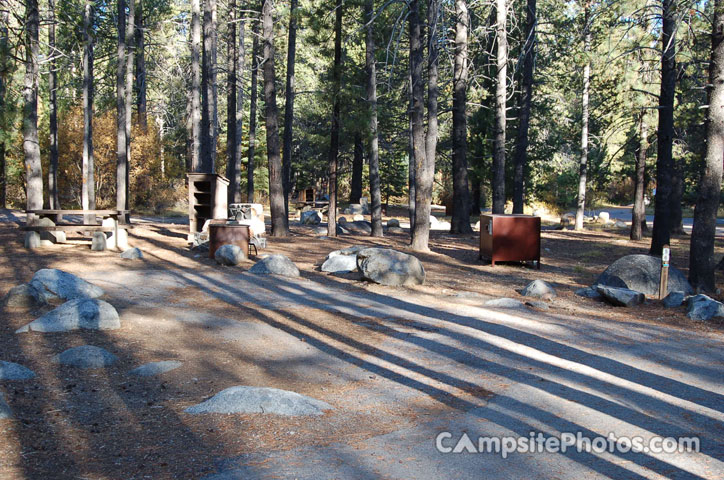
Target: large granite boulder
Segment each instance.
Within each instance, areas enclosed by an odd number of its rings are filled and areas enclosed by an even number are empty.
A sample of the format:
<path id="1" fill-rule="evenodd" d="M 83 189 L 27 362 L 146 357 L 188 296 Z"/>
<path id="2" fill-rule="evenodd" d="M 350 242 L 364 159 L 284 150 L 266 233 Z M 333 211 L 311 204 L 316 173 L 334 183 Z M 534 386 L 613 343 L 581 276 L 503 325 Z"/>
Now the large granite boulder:
<path id="1" fill-rule="evenodd" d="M 40 293 L 31 284 L 23 284 L 12 288 L 4 298 L 4 305 L 9 308 L 14 309 L 26 309 L 33 308 L 40 305 L 44 305 L 45 303 Z"/>
<path id="2" fill-rule="evenodd" d="M 645 298 L 644 294 L 640 292 L 624 288 L 610 287 L 597 284 L 596 289 L 607 302 L 615 306 L 621 306 L 628 307 L 638 305 L 644 302 Z"/>
<path id="3" fill-rule="evenodd" d="M 134 248 L 130 248 L 125 250 L 120 254 L 120 258 L 130 260 L 143 259 L 143 254 L 142 252 L 139 248 L 135 247 Z"/>
<path id="4" fill-rule="evenodd" d="M 420 285 L 424 283 L 425 277 L 425 271 L 421 262 L 414 256 L 390 249 L 380 248 L 367 248 L 357 252 L 357 267 L 365 279 L 384 285 L 392 286 L 403 285 Z"/>
<path id="5" fill-rule="evenodd" d="M 530 283 L 520 292 L 522 296 L 540 298 L 546 300 L 551 300 L 557 296 L 555 289 L 549 284 L 543 280 L 537 279 Z"/>
<path id="6" fill-rule="evenodd" d="M 65 303 L 17 330 L 16 333 L 22 333 L 31 331 L 42 332 L 62 332 L 81 329 L 96 330 L 106 330 L 117 329 L 121 327 L 119 316 L 115 308 L 107 302 L 96 299 L 74 299 Z"/>
<path id="7" fill-rule="evenodd" d="M 33 371 L 19 364 L 5 361 L 0 361 L 0 380 L 8 380 L 15 381 L 28 380 L 33 378 L 36 376 Z"/>
<path id="8" fill-rule="evenodd" d="M 85 345 L 71 348 L 53 357 L 52 362 L 84 369 L 101 368 L 114 364 L 118 359 L 116 356 L 104 349 L 96 346 Z"/>
<path id="9" fill-rule="evenodd" d="M 372 230 L 370 222 L 364 221 L 352 221 L 354 222 L 349 222 L 344 225 L 344 228 L 353 234 L 358 235 L 370 235 Z"/>
<path id="10" fill-rule="evenodd" d="M 219 413 L 231 414 L 236 413 L 254 413 L 273 414 L 289 416 L 322 415 L 324 411 L 334 409 L 328 403 L 290 391 L 264 387 L 236 386 L 225 389 L 204 402 L 187 408 L 185 412 L 190 414 Z"/>
<path id="11" fill-rule="evenodd" d="M 222 265 L 232 266 L 237 265 L 247 258 L 247 254 L 242 248 L 237 245 L 226 244 L 219 247 L 215 252 L 214 257 L 217 262 Z"/>
<path id="12" fill-rule="evenodd" d="M 303 211 L 300 216 L 300 223 L 307 225 L 318 225 L 322 220 L 322 215 L 319 211 L 315 210 L 311 210 L 307 211 Z"/>
<path id="13" fill-rule="evenodd" d="M 394 219 L 389 219 L 386 223 L 387 227 L 400 227 L 400 223 L 398 219 L 396 219 L 392 218 Z"/>
<path id="14" fill-rule="evenodd" d="M 278 254 L 269 255 L 256 262 L 249 270 L 249 273 L 258 274 L 271 274 L 292 277 L 299 277 L 300 273 L 297 267 L 289 258 L 284 255 Z"/>
<path id="15" fill-rule="evenodd" d="M 687 310 L 687 315 L 690 319 L 698 321 L 709 321 L 717 317 L 721 320 L 724 319 L 724 305 L 704 294 L 700 294 L 686 298 Z"/>
<path id="16" fill-rule="evenodd" d="M 56 269 L 41 269 L 35 273 L 29 284 L 38 291 L 41 299 L 45 302 L 63 300 L 69 300 L 79 298 L 96 298 L 101 296 L 105 293 L 101 288 L 82 279 L 72 274 Z"/>
<path id="17" fill-rule="evenodd" d="M 628 255 L 620 258 L 610 265 L 595 281 L 595 285 L 600 285 L 633 290 L 651 296 L 658 294 L 660 280 L 661 258 L 640 254 Z M 693 290 L 683 274 L 677 268 L 669 267 L 668 292 L 679 291 L 691 296 Z"/>
<path id="18" fill-rule="evenodd" d="M 357 253 L 368 247 L 362 246 L 353 246 L 343 249 L 334 251 L 329 253 L 321 267 L 321 271 L 332 273 L 349 273 L 357 270 Z"/>

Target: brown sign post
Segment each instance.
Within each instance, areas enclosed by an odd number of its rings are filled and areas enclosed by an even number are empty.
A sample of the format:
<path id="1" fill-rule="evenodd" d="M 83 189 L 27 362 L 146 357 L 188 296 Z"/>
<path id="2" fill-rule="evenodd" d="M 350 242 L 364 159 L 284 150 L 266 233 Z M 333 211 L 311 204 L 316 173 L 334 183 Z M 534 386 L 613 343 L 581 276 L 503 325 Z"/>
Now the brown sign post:
<path id="1" fill-rule="evenodd" d="M 666 297 L 668 288 L 668 278 L 670 262 L 670 249 L 669 245 L 664 245 L 662 251 L 661 274 L 660 273 L 659 301 Z"/>

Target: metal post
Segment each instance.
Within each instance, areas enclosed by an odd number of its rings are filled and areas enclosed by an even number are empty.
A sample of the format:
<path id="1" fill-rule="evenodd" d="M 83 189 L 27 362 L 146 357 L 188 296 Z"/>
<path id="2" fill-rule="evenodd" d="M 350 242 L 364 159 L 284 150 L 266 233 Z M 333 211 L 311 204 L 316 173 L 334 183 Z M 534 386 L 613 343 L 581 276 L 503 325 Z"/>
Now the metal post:
<path id="1" fill-rule="evenodd" d="M 660 279 L 659 294 L 659 301 L 666 297 L 668 289 L 668 278 L 670 262 L 670 250 L 669 245 L 664 245 L 662 250 L 661 269 Z"/>

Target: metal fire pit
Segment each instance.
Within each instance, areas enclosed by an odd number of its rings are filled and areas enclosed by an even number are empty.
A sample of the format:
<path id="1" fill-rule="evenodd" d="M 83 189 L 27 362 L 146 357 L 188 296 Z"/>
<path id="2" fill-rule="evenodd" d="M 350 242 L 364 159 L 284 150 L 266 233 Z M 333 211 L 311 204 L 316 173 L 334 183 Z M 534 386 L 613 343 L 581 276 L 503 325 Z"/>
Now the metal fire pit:
<path id="1" fill-rule="evenodd" d="M 244 253 L 248 255 L 250 234 L 249 225 L 222 222 L 216 223 L 212 222 L 209 226 L 209 258 L 214 258 L 215 251 L 221 246 L 227 244 L 236 245 L 240 247 Z"/>
<path id="2" fill-rule="evenodd" d="M 540 269 L 540 234 L 541 218 L 535 216 L 512 214 L 482 214 L 480 218 L 480 258 L 490 259 L 492 266 L 501 261 L 535 261 L 538 269 Z"/>

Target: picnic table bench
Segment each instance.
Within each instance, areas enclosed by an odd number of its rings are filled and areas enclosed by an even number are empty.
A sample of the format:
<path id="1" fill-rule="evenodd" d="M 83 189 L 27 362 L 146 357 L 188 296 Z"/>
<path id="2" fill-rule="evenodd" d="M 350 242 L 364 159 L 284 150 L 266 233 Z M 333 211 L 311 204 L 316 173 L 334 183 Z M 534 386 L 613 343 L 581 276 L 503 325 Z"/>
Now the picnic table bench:
<path id="1" fill-rule="evenodd" d="M 64 215 L 82 215 L 84 219 L 83 223 L 61 222 L 57 221 L 55 225 L 35 225 L 26 223 L 19 228 L 24 231 L 45 232 L 61 231 L 65 232 L 69 231 L 74 232 L 113 232 L 114 243 L 110 248 L 117 248 L 118 233 L 119 229 L 128 229 L 131 225 L 119 223 L 119 218 L 128 214 L 128 210 L 95 210 L 51 209 L 37 209 L 35 210 L 25 210 L 28 216 L 37 216 L 41 218 L 50 218 L 56 220 Z M 106 225 L 95 223 L 86 223 L 85 218 L 97 216 L 106 219 L 112 219 Z"/>

